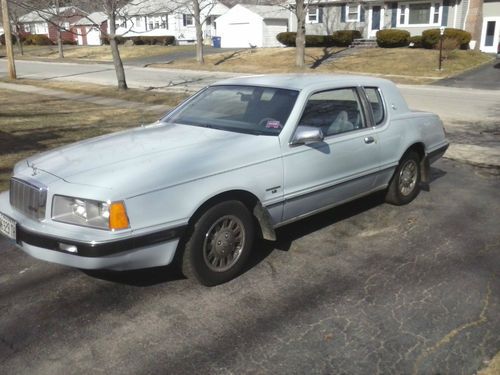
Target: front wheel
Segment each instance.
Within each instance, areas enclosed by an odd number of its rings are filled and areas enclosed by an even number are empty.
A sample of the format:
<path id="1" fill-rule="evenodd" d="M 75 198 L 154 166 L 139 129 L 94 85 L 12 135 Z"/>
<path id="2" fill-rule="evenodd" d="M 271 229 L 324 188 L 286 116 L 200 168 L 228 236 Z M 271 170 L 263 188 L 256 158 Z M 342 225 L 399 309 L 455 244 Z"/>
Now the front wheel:
<path id="1" fill-rule="evenodd" d="M 413 151 L 409 151 L 403 156 L 389 185 L 385 199 L 389 203 L 396 205 L 404 205 L 410 203 L 419 194 L 420 190 L 421 175 L 420 166 L 420 159 L 419 154 Z"/>
<path id="2" fill-rule="evenodd" d="M 205 211 L 194 223 L 191 234 L 185 246 L 182 262 L 182 270 L 185 276 L 197 279 L 202 285 L 211 286 L 226 282 L 237 276 L 241 271 L 250 253 L 253 244 L 255 228 L 253 218 L 246 206 L 238 201 L 227 201 L 215 205 Z"/>

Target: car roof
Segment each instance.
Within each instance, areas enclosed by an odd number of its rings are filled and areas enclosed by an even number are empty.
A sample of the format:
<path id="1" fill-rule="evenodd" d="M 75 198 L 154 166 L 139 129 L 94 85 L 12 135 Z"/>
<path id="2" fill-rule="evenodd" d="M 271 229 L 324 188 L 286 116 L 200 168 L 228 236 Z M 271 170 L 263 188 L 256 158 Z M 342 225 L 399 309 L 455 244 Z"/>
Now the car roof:
<path id="1" fill-rule="evenodd" d="M 279 74 L 265 75 L 245 76 L 223 80 L 216 83 L 213 85 L 243 85 L 258 86 L 273 87 L 300 91 L 305 89 L 310 90 L 325 88 L 325 85 L 331 85 L 332 87 L 343 86 L 376 86 L 380 87 L 389 85 L 393 86 L 392 82 L 384 79 L 366 76 L 357 75 L 329 74 L 305 74 Z"/>

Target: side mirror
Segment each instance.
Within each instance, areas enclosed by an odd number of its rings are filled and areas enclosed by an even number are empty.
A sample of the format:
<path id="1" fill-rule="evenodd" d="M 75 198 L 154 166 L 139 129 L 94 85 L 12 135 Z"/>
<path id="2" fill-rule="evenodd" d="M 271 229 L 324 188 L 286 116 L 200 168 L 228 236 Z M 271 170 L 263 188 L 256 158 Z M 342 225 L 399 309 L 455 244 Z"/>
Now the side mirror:
<path id="1" fill-rule="evenodd" d="M 321 142 L 325 139 L 322 131 L 320 128 L 303 125 L 299 125 L 296 130 L 290 144 L 293 145 L 300 145 L 304 144 L 304 145 Z"/>

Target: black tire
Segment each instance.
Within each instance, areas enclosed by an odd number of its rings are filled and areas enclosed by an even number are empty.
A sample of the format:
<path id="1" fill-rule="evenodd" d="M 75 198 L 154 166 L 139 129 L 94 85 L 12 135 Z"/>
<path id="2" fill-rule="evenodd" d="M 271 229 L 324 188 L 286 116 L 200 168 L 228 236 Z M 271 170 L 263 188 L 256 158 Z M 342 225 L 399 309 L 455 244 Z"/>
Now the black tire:
<path id="1" fill-rule="evenodd" d="M 245 205 L 238 201 L 227 201 L 216 204 L 208 209 L 194 222 L 188 239 L 185 245 L 182 260 L 182 271 L 185 276 L 191 279 L 195 279 L 205 286 L 213 286 L 227 282 L 239 275 L 252 249 L 255 231 L 254 219 Z"/>
<path id="2" fill-rule="evenodd" d="M 414 151 L 408 151 L 402 158 L 390 182 L 385 198 L 386 202 L 396 205 L 404 205 L 409 203 L 416 198 L 420 191 L 421 175 L 419 154 Z"/>

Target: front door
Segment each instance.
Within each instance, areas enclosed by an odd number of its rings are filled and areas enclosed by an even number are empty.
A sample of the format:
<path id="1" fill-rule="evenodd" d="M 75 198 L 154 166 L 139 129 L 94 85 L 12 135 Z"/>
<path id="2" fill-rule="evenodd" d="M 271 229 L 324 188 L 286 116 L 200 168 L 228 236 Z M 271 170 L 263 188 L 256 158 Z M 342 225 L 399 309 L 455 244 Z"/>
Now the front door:
<path id="1" fill-rule="evenodd" d="M 481 51 L 488 53 L 496 53 L 498 47 L 500 35 L 500 17 L 484 17 L 483 21 L 483 25 L 481 37 L 481 43 L 480 47 Z"/>
<path id="2" fill-rule="evenodd" d="M 376 131 L 369 125 L 356 88 L 344 88 L 319 92 L 310 96 L 299 125 L 320 128 L 325 136 L 324 141 L 311 144 L 293 145 L 286 145 L 283 154 L 284 178 L 284 196 L 285 200 L 283 221 L 288 221 L 341 203 L 371 191 L 375 184 L 380 161 L 380 154 Z"/>
<path id="3" fill-rule="evenodd" d="M 369 36 L 370 38 L 374 38 L 376 36 L 376 32 L 382 28 L 383 20 L 383 7 L 379 5 L 374 5 L 370 7 L 369 18 Z"/>

